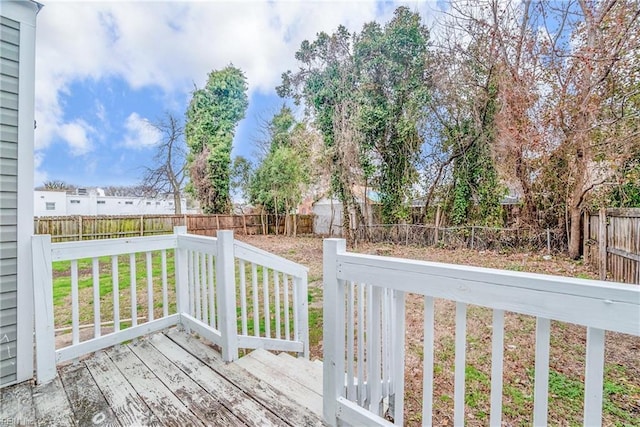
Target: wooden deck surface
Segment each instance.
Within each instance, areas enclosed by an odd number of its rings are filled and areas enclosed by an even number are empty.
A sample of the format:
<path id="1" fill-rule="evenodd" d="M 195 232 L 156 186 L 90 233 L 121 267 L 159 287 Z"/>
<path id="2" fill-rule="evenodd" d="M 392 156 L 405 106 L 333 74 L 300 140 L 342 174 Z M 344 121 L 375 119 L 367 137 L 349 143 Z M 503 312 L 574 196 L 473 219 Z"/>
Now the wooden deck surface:
<path id="1" fill-rule="evenodd" d="M 216 350 L 186 333 L 173 329 L 156 334 L 97 353 L 74 364 L 59 367 L 59 376 L 49 384 L 38 386 L 28 382 L 1 390 L 0 407 L 0 425 L 92 426 L 145 426 L 156 425 L 179 426 L 307 426 L 324 425 L 318 415 L 297 403 L 263 379 L 252 375 L 237 363 L 225 364 Z"/>

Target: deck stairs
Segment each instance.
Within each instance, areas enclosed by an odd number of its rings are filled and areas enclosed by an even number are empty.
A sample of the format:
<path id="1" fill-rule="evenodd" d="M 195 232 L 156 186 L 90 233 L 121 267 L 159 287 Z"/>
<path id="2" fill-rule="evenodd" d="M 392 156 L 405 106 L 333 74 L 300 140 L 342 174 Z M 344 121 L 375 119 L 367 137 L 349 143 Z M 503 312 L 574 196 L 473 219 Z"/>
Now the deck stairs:
<path id="1" fill-rule="evenodd" d="M 322 389 L 323 385 L 322 377 L 323 373 L 323 366 L 320 360 L 313 361 L 303 358 L 299 358 L 286 353 L 275 354 L 263 349 L 257 349 L 240 358 L 234 363 L 244 369 L 252 376 L 276 388 L 291 400 L 308 409 L 322 419 L 323 393 Z"/>

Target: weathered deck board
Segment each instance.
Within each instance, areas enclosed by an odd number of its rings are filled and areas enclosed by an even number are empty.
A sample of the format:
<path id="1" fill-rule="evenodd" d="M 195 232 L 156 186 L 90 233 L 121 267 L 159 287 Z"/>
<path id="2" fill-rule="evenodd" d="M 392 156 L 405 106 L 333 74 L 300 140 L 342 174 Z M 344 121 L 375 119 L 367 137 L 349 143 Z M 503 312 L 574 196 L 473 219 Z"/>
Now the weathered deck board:
<path id="1" fill-rule="evenodd" d="M 321 418 L 299 404 L 294 402 L 274 387 L 264 381 L 247 374 L 245 370 L 236 364 L 225 364 L 217 353 L 213 352 L 212 349 L 198 339 L 172 329 L 165 334 L 190 353 L 244 391 L 247 395 L 269 409 L 283 421 L 282 425 L 303 426 L 321 426 L 325 425 Z"/>
<path id="2" fill-rule="evenodd" d="M 121 426 L 115 414 L 94 380 L 85 364 L 79 363 L 80 364 L 69 365 L 64 367 L 59 370 L 60 378 L 68 398 L 76 421 L 79 426 L 91 425 L 112 426 Z"/>
<path id="3" fill-rule="evenodd" d="M 32 388 L 33 394 L 33 401 L 35 409 L 35 414 L 38 425 L 57 426 L 72 426 L 76 425 L 71 407 L 59 376 L 55 380 L 43 385 L 36 386 Z"/>
<path id="4" fill-rule="evenodd" d="M 225 426 L 242 424 L 240 420 L 224 406 L 208 393 L 196 382 L 170 361 L 153 346 L 145 340 L 129 347 L 144 364 L 154 371 L 158 378 L 187 408 L 208 425 L 216 425 Z"/>
<path id="5" fill-rule="evenodd" d="M 0 419 L 11 420 L 15 420 L 16 425 L 32 426 L 36 424 L 35 408 L 33 402 L 32 393 L 32 386 L 31 382 L 25 382 L 15 386 L 0 390 L 0 412 L 2 415 Z"/>
<path id="6" fill-rule="evenodd" d="M 244 368 L 257 378 L 270 384 L 279 389 L 290 391 L 296 402 L 304 406 L 312 409 L 317 415 L 321 416 L 323 408 L 322 396 L 298 382 L 299 378 L 292 378 L 286 371 L 281 369 L 278 363 L 279 361 L 278 357 L 268 352 L 255 351 L 238 361 L 238 365 Z"/>
<path id="7" fill-rule="evenodd" d="M 187 408 L 156 376 L 157 372 L 150 369 L 134 354 L 128 346 L 122 346 L 107 350 L 108 355 L 140 396 L 163 424 L 180 426 L 189 425 L 204 425 L 200 419 Z"/>
<path id="8" fill-rule="evenodd" d="M 321 418 L 266 381 L 256 378 L 236 363 L 226 364 L 216 350 L 194 337 L 173 329 L 96 353 L 76 363 L 59 367 L 56 381 L 37 387 L 31 381 L 0 390 L 0 422 L 5 421 L 12 425 L 28 426 L 43 425 L 68 426 L 103 425 L 112 426 L 243 426 L 324 426 Z"/>
<path id="9" fill-rule="evenodd" d="M 191 378 L 199 382 L 201 386 L 210 394 L 217 397 L 222 405 L 232 410 L 245 424 L 261 426 L 277 426 L 282 425 L 282 421 L 269 411 L 251 399 L 237 387 L 233 385 L 215 371 L 178 345 L 162 334 L 157 334 L 149 338 L 149 342 Z"/>
<path id="10" fill-rule="evenodd" d="M 160 422 L 108 356 L 104 352 L 100 352 L 85 361 L 86 365 L 99 388 L 120 422 L 124 426 L 140 424 L 145 425 L 160 425 Z"/>

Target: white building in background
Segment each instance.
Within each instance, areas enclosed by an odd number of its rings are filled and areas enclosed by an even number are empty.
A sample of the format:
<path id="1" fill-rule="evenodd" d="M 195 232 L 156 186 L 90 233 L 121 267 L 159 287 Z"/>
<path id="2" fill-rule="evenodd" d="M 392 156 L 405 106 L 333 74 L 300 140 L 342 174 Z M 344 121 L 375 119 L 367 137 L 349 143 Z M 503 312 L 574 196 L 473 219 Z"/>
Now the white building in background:
<path id="1" fill-rule="evenodd" d="M 68 194 L 63 191 L 34 191 L 34 213 L 35 217 L 80 215 L 85 216 L 110 215 L 146 215 L 175 214 L 174 198 L 154 198 L 111 196 L 105 196 L 103 191 L 98 189 L 89 191 L 84 194 L 80 191 L 76 194 Z M 181 213 L 200 213 L 197 209 L 187 209 L 186 199 L 181 200 Z"/>

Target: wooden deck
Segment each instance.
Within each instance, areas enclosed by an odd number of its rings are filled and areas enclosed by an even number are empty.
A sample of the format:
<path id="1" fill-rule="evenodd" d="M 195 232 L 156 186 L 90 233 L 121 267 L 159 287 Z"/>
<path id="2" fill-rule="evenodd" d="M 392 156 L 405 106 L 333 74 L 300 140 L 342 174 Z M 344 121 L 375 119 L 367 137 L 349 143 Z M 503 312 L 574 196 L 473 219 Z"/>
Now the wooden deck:
<path id="1" fill-rule="evenodd" d="M 323 425 L 317 409 L 322 407 L 322 398 L 317 386 L 317 369 L 311 369 L 315 374 L 315 385 L 303 384 L 314 378 L 314 373 L 298 375 L 314 363 L 308 361 L 298 369 L 293 368 L 294 359 L 287 359 L 266 353 L 266 361 L 259 360 L 260 351 L 247 356 L 238 363 L 225 364 L 217 351 L 198 339 L 174 328 L 163 333 L 159 333 L 97 353 L 76 363 L 60 367 L 56 380 L 41 387 L 28 382 L 1 390 L 0 425 L 113 426 L 167 425 L 172 426 L 242 426 L 310 426 Z M 279 360 L 292 371 L 289 375 L 276 372 Z M 286 394 L 290 391 L 295 391 L 299 398 Z M 271 370 L 275 375 L 266 377 Z"/>

